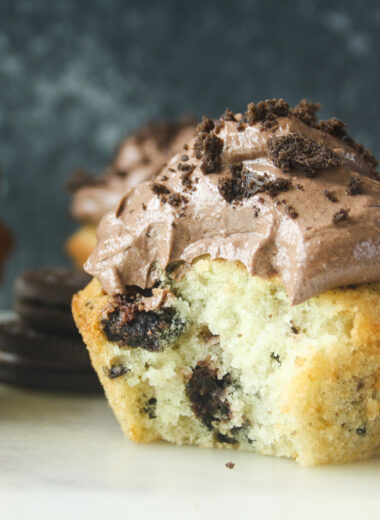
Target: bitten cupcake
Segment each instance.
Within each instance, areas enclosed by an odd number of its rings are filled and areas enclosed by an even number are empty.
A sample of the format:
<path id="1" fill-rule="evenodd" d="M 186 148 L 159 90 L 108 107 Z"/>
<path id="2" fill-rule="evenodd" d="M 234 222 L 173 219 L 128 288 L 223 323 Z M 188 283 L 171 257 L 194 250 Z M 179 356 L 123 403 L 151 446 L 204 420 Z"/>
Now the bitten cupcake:
<path id="1" fill-rule="evenodd" d="M 71 206 L 71 216 L 83 225 L 67 241 L 66 250 L 79 269 L 96 246 L 96 227 L 104 215 L 115 207 L 123 193 L 128 189 L 134 187 L 156 175 L 174 153 L 180 152 L 186 142 L 191 139 L 196 124 L 194 118 L 188 117 L 177 121 L 157 121 L 144 126 L 138 131 L 126 138 L 119 146 L 111 165 L 96 177 L 91 177 L 81 172 L 76 172 L 70 181 L 68 188 L 73 194 Z"/>
<path id="2" fill-rule="evenodd" d="M 185 151 L 174 156 L 155 178 L 126 193 L 115 210 L 103 218 L 98 229 L 99 244 L 85 265 L 94 280 L 72 300 L 74 316 L 108 399 L 125 433 L 136 442 L 148 442 L 158 439 L 206 447 L 226 447 L 291 458 L 303 465 L 348 462 L 380 454 L 380 183 L 373 155 L 347 135 L 344 123 L 334 118 L 324 121 L 316 120 L 318 105 L 303 101 L 293 109 L 281 99 L 249 104 L 245 114 L 235 114 L 228 110 L 217 120 L 204 118 Z"/>

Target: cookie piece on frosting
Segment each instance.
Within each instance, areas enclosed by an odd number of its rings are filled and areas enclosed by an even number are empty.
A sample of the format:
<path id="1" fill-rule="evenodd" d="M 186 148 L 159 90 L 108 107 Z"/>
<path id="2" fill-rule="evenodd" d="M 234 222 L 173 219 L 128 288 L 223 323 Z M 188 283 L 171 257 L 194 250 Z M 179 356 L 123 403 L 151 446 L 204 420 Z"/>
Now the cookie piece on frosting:
<path id="1" fill-rule="evenodd" d="M 234 114 L 228 109 L 219 120 L 203 118 L 186 153 L 176 154 L 154 179 L 146 182 L 125 194 L 114 211 L 103 218 L 98 229 L 99 244 L 85 266 L 95 279 L 73 299 L 73 314 L 111 405 L 125 433 L 138 442 L 162 439 L 181 444 L 234 448 L 293 458 L 304 465 L 352 461 L 380 453 L 380 186 L 374 156 L 348 137 L 344 124 L 335 119 L 319 122 L 316 117 L 317 105 L 303 101 L 293 109 L 283 100 L 271 100 L 249 105 L 245 114 Z"/>
<path id="2" fill-rule="evenodd" d="M 83 224 L 69 239 L 66 245 L 66 249 L 77 266 L 81 267 L 95 247 L 96 243 L 95 227 L 106 213 L 114 208 L 125 191 L 138 185 L 156 175 L 170 158 L 174 154 L 182 150 L 185 143 L 191 139 L 196 123 L 192 117 L 185 117 L 176 121 L 163 120 L 153 122 L 144 126 L 121 142 L 111 164 L 100 175 L 93 177 L 83 171 L 75 171 L 68 183 L 68 188 L 72 193 L 71 213 L 74 219 Z"/>

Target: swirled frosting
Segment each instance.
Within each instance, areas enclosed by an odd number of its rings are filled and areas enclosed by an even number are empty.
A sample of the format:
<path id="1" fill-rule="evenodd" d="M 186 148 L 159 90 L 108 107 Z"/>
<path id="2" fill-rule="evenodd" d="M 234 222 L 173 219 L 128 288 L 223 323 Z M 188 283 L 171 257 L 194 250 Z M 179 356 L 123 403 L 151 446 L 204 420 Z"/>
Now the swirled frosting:
<path id="1" fill-rule="evenodd" d="M 318 106 L 304 101 L 292 110 L 283 100 L 269 100 L 256 105 L 250 104 L 245 114 L 235 115 L 228 110 L 219 120 L 213 121 L 205 118 L 198 127 L 194 138 L 182 152 L 174 156 L 155 178 L 127 191 L 116 208 L 103 218 L 98 229 L 98 245 L 85 266 L 87 271 L 99 280 L 104 290 L 111 295 L 125 292 L 127 286 L 151 287 L 164 269 L 175 262 L 191 262 L 202 255 L 242 262 L 251 274 L 267 278 L 275 274 L 281 277 L 293 305 L 328 289 L 380 280 L 380 182 L 375 170 L 376 162 L 372 155 L 347 136 L 343 123 L 335 119 L 318 122 L 315 116 Z"/>
<path id="2" fill-rule="evenodd" d="M 116 206 L 121 196 L 125 190 L 136 186 L 153 177 L 176 152 L 180 151 L 184 144 L 191 139 L 196 121 L 189 117 L 178 121 L 159 121 L 148 124 L 135 133 L 126 138 L 119 146 L 112 162 L 100 175 L 94 178 L 88 178 L 86 182 L 74 191 L 71 206 L 71 214 L 77 221 L 97 225 L 103 216 Z"/>

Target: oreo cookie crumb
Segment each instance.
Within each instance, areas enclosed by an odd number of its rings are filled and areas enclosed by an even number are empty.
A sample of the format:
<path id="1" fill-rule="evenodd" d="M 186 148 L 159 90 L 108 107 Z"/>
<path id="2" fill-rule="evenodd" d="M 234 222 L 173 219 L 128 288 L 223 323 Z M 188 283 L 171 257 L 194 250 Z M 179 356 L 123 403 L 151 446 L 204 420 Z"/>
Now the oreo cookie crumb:
<path id="1" fill-rule="evenodd" d="M 284 136 L 273 136 L 268 141 L 268 154 L 274 165 L 286 172 L 298 171 L 302 172 L 309 177 L 314 177 L 318 170 L 335 167 L 341 164 L 341 159 L 333 152 L 323 145 L 318 143 L 311 139 L 294 133 Z"/>
<path id="2" fill-rule="evenodd" d="M 178 207 L 182 204 L 186 204 L 188 201 L 185 197 L 179 194 L 173 193 L 164 185 L 155 183 L 152 187 L 152 191 L 159 197 L 160 201 L 164 204 L 169 204 L 174 207 Z"/>
<path id="3" fill-rule="evenodd" d="M 195 165 L 193 164 L 187 164 L 179 163 L 178 166 L 178 170 L 188 173 L 192 173 L 195 168 Z"/>
<path id="4" fill-rule="evenodd" d="M 152 190 L 157 196 L 166 195 L 170 194 L 170 190 L 167 187 L 162 184 L 154 183 L 152 186 Z"/>
<path id="5" fill-rule="evenodd" d="M 288 115 L 290 109 L 288 103 L 283 99 L 267 99 L 269 100 L 262 101 L 256 104 L 254 103 L 249 103 L 246 111 L 244 115 L 244 121 L 251 125 L 261 121 L 263 129 L 269 129 L 273 127 L 277 124 L 277 117 L 283 117 Z"/>
<path id="6" fill-rule="evenodd" d="M 324 190 L 324 194 L 326 198 L 330 201 L 334 203 L 338 202 L 338 200 L 334 193 L 328 190 Z"/>
<path id="7" fill-rule="evenodd" d="M 293 324 L 292 323 L 291 329 L 292 333 L 297 334 L 299 334 L 300 330 L 300 329 Z"/>
<path id="8" fill-rule="evenodd" d="M 191 172 L 187 172 L 189 173 L 184 173 L 181 177 L 181 181 L 184 187 L 189 188 L 192 186 L 191 176 Z"/>
<path id="9" fill-rule="evenodd" d="M 231 462 L 228 462 L 224 465 L 229 469 L 234 469 L 235 465 L 235 463 L 234 463 L 230 461 Z"/>
<path id="10" fill-rule="evenodd" d="M 306 124 L 310 126 L 315 126 L 317 122 L 316 113 L 320 108 L 322 106 L 318 103 L 314 103 L 306 100 L 307 99 L 302 99 L 295 107 L 290 110 L 290 113 Z"/>
<path id="11" fill-rule="evenodd" d="M 139 296 L 131 294 L 123 294 L 113 297 L 103 312 L 103 316 L 101 323 L 104 333 L 109 340 L 116 343 L 122 347 L 137 347 L 154 352 L 160 352 L 166 344 L 175 340 L 183 331 L 185 324 L 173 307 L 166 307 L 153 311 L 149 311 L 139 310 Z"/>
<path id="12" fill-rule="evenodd" d="M 346 128 L 346 124 L 342 121 L 334 117 L 327 120 L 321 120 L 316 126 L 316 128 L 329 134 L 343 141 L 353 148 L 362 158 L 367 164 L 370 169 L 371 177 L 379 180 L 379 175 L 376 170 L 378 162 L 371 151 L 366 149 L 363 144 L 355 142 L 355 141 L 352 137 L 348 135 Z"/>
<path id="13" fill-rule="evenodd" d="M 224 120 L 225 121 L 231 121 L 235 122 L 237 121 L 234 113 L 228 108 L 226 108 L 225 112 L 221 115 L 220 119 Z"/>
<path id="14" fill-rule="evenodd" d="M 365 436 L 367 432 L 365 426 L 361 426 L 363 427 L 359 427 L 356 429 L 356 433 L 360 436 Z"/>
<path id="15" fill-rule="evenodd" d="M 172 194 L 167 198 L 167 202 L 174 207 L 178 207 L 181 203 L 182 202 L 182 198 L 180 195 L 176 194 Z"/>
<path id="16" fill-rule="evenodd" d="M 259 175 L 244 169 L 242 163 L 238 163 L 230 166 L 231 177 L 223 177 L 218 180 L 218 190 L 222 197 L 229 203 L 242 200 L 250 197 L 258 193 L 267 193 L 272 197 L 276 196 L 279 192 L 287 192 L 292 186 L 290 179 L 278 178 L 273 180 L 267 174 Z"/>
<path id="17" fill-rule="evenodd" d="M 201 122 L 197 126 L 195 130 L 195 135 L 196 137 L 194 145 L 194 154 L 197 159 L 201 159 L 203 154 L 203 142 L 208 134 L 216 127 L 213 120 L 204 116 L 203 116 Z"/>
<path id="18" fill-rule="evenodd" d="M 140 409 L 140 413 L 148 415 L 150 419 L 155 419 L 156 417 L 156 411 L 157 399 L 153 397 L 147 401 L 147 402 L 144 407 Z"/>
<path id="19" fill-rule="evenodd" d="M 215 135 L 210 134 L 206 136 L 203 142 L 203 147 L 201 169 L 205 174 L 209 174 L 218 172 L 221 167 L 221 158 L 220 156 L 223 150 L 224 141 Z"/>
<path id="20" fill-rule="evenodd" d="M 110 367 L 106 367 L 106 373 L 107 377 L 111 379 L 115 379 L 131 371 L 125 365 L 121 364 L 115 364 Z"/>
<path id="21" fill-rule="evenodd" d="M 271 356 L 271 359 L 277 362 L 281 365 L 280 355 L 279 357 L 279 355 L 274 353 L 275 352 L 272 352 L 270 358 Z"/>
<path id="22" fill-rule="evenodd" d="M 348 189 L 346 190 L 346 194 L 352 196 L 358 195 L 358 194 L 362 193 L 362 189 L 363 185 L 362 181 L 359 176 L 355 176 L 351 178 L 349 182 Z"/>
<path id="23" fill-rule="evenodd" d="M 186 386 L 187 395 L 191 403 L 194 414 L 211 430 L 215 427 L 213 423 L 230 418 L 231 414 L 230 406 L 225 396 L 225 391 L 227 387 L 231 382 L 229 374 L 224 375 L 220 380 L 218 377 L 217 370 L 209 367 L 206 361 L 197 364 L 192 373 L 191 377 Z"/>
<path id="24" fill-rule="evenodd" d="M 345 209 L 341 209 L 333 215 L 333 222 L 336 224 L 346 221 L 348 218 L 349 210 Z"/>
<path id="25" fill-rule="evenodd" d="M 347 136 L 346 125 L 344 122 L 334 117 L 327 120 L 322 120 L 315 126 L 320 130 L 325 132 L 339 139 L 342 139 Z"/>
<path id="26" fill-rule="evenodd" d="M 294 219 L 298 218 L 299 215 L 298 214 L 294 207 L 290 205 L 286 205 L 285 208 L 286 213 L 290 218 Z"/>
<path id="27" fill-rule="evenodd" d="M 233 444 L 237 444 L 238 441 L 233 437 L 229 437 L 229 436 L 220 432 L 215 432 L 215 440 L 218 442 L 233 445 Z"/>

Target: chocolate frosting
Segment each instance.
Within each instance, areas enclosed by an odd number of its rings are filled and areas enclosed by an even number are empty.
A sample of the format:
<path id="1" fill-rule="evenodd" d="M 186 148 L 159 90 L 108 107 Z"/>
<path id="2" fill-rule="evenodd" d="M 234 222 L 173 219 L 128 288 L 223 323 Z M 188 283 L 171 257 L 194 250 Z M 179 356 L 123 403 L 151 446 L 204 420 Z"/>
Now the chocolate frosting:
<path id="1" fill-rule="evenodd" d="M 281 277 L 292 304 L 297 304 L 328 289 L 380 280 L 380 183 L 374 171 L 375 159 L 338 130 L 334 120 L 317 124 L 310 106 L 311 119 L 304 117 L 308 110 L 278 110 L 279 115 L 256 116 L 228 114 L 218 121 L 204 120 L 195 138 L 189 144 L 188 161 L 183 152 L 173 157 L 156 178 L 126 192 L 116 209 L 105 216 L 98 227 L 98 245 L 85 266 L 86 270 L 99 280 L 104 290 L 111 295 L 125 292 L 127 286 L 151 287 L 166 267 L 178 261 L 191 262 L 202 255 L 241 262 L 251 274 L 267 278 L 275 274 Z M 294 146 L 293 156 L 287 152 Z"/>
<path id="2" fill-rule="evenodd" d="M 188 117 L 178 121 L 159 121 L 148 124 L 132 135 L 126 138 L 119 146 L 112 163 L 97 178 L 89 178 L 88 182 L 76 189 L 73 196 L 71 206 L 71 214 L 77 221 L 97 225 L 103 216 L 116 206 L 121 196 L 127 189 L 132 188 L 151 178 L 158 173 L 168 160 L 176 153 L 182 149 L 184 144 L 191 139 L 196 124 L 194 118 Z"/>

